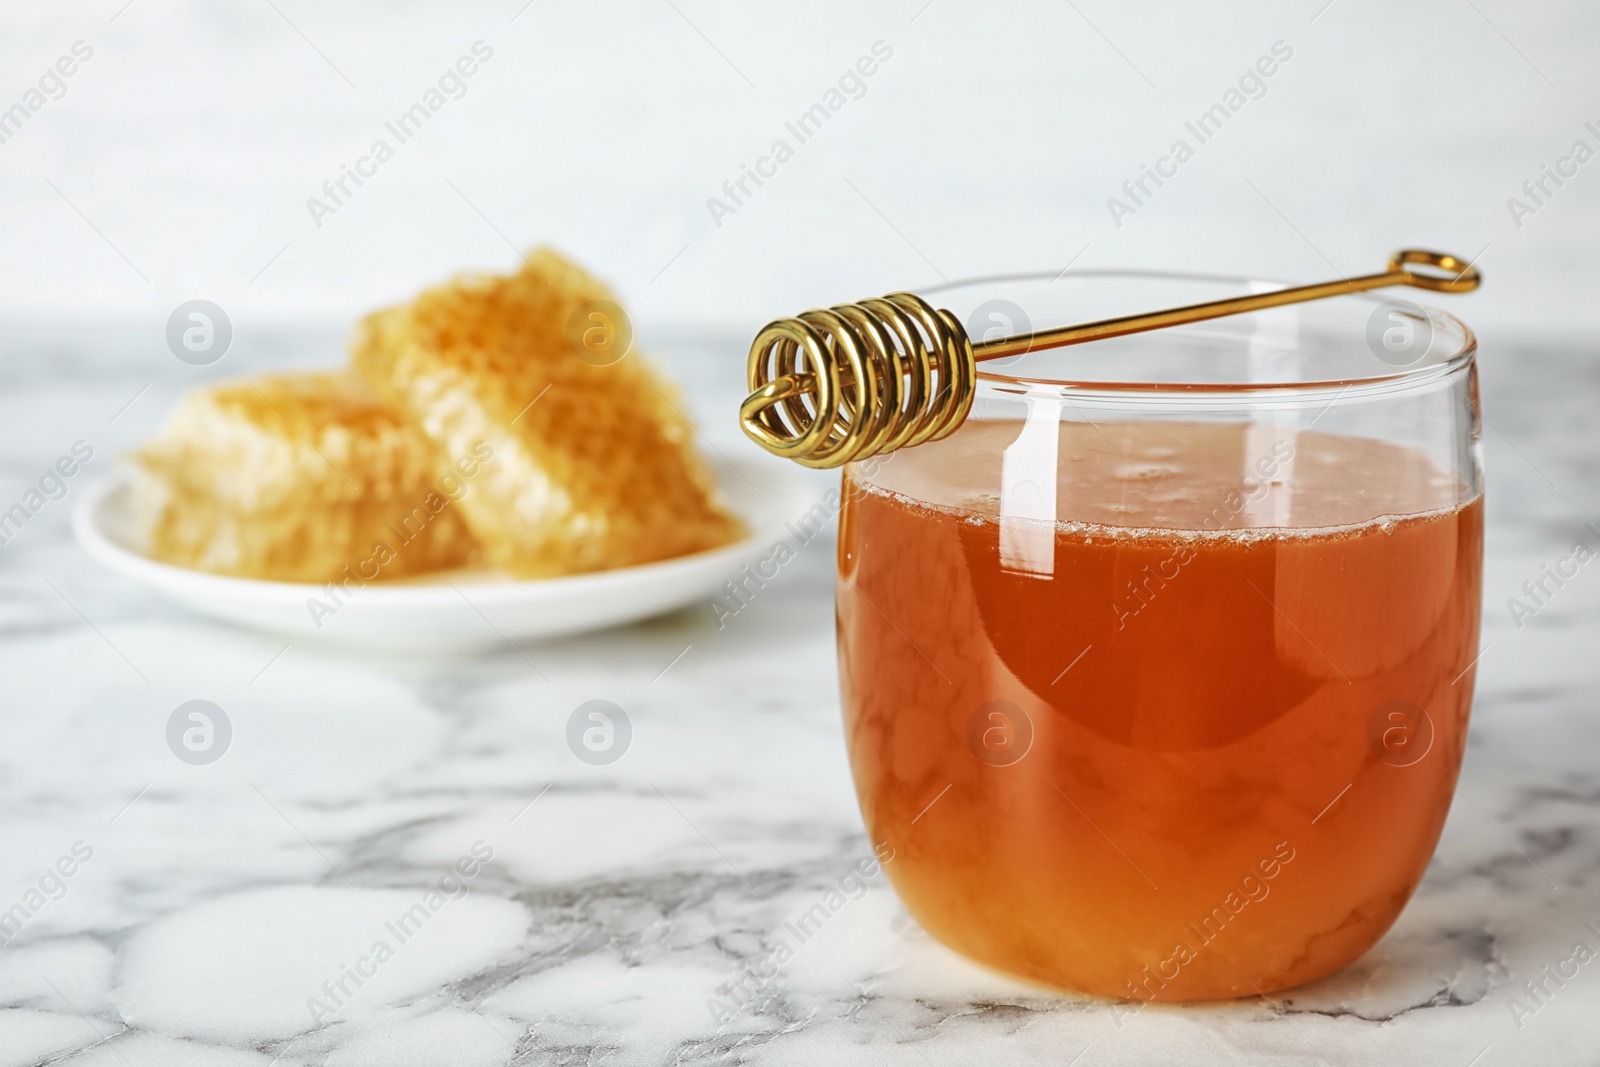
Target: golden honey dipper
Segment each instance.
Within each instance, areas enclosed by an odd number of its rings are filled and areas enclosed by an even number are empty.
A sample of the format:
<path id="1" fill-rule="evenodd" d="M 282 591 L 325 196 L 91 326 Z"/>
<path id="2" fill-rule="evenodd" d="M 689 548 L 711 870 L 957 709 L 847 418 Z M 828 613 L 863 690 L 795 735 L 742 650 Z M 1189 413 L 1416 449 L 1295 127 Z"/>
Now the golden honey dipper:
<path id="1" fill-rule="evenodd" d="M 828 468 L 947 436 L 965 422 L 975 394 L 978 362 L 1395 285 L 1454 293 L 1477 289 L 1482 279 L 1477 267 L 1455 256 L 1420 250 L 1401 250 L 1380 273 L 1004 337 L 974 345 L 956 316 L 906 291 L 769 322 L 752 342 L 748 365 L 749 395 L 740 408 L 745 433 L 768 451 L 812 468 Z M 1404 268 L 1412 263 L 1438 269 L 1442 274 L 1417 273 Z"/>

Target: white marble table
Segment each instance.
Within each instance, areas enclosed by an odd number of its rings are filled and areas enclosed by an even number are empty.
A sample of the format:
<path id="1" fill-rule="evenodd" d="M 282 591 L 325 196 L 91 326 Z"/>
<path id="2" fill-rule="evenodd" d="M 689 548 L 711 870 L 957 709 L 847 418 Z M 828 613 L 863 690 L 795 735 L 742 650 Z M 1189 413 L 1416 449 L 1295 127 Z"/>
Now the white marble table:
<path id="1" fill-rule="evenodd" d="M 916 928 L 879 874 L 719 1026 L 707 1001 L 767 954 L 778 933 L 868 855 L 843 755 L 833 655 L 830 540 L 814 541 L 753 604 L 718 630 L 709 611 L 690 610 L 625 630 L 478 656 L 388 658 L 301 646 L 196 619 L 97 569 L 70 543 L 66 519 L 78 492 L 155 423 L 182 384 L 263 366 L 336 360 L 337 332 L 240 325 L 234 353 L 205 372 L 176 364 L 157 333 L 58 323 L 0 331 L 0 510 L 81 439 L 95 456 L 0 553 L 0 684 L 5 716 L 0 758 L 0 912 L 21 902 L 26 917 L 0 951 L 0 1063 L 412 1065 L 770 1063 L 1255 1063 L 1507 1065 L 1600 1063 L 1600 963 L 1585 964 L 1520 1019 L 1510 1000 L 1582 942 L 1600 950 L 1600 724 L 1593 714 L 1600 673 L 1600 565 L 1587 567 L 1520 631 L 1504 602 L 1600 515 L 1599 364 L 1580 343 L 1490 338 L 1487 393 L 1490 519 L 1484 659 L 1461 793 L 1422 889 L 1378 948 L 1339 975 L 1272 1000 L 1150 1009 L 1120 1021 L 1108 1004 L 1025 988 L 962 961 Z M 728 419 L 739 376 L 738 342 L 666 344 L 701 411 Z M 568 714 L 590 698 L 616 701 L 634 723 L 631 751 L 610 767 L 578 762 L 563 741 Z M 233 724 L 227 755 L 207 766 L 175 759 L 164 734 L 172 709 L 191 698 L 216 701 Z"/>

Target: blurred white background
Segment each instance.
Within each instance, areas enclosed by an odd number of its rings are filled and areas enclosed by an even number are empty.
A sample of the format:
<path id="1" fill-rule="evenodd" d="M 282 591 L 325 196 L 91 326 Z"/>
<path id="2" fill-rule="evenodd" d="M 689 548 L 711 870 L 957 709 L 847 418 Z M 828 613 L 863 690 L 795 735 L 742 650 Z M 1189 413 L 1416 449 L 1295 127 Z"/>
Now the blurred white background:
<path id="1" fill-rule="evenodd" d="M 1391 249 L 1414 244 L 1481 258 L 1486 289 L 1450 306 L 1477 325 L 1569 332 L 1592 324 L 1600 264 L 1590 251 L 1600 213 L 1600 161 L 1583 166 L 1518 226 L 1507 203 L 1581 141 L 1600 151 L 1600 6 L 1482 0 L 1165 3 L 837 0 L 785 5 L 646 0 L 319 4 L 298 0 L 69 0 L 7 4 L 0 19 L 0 110 L 16 104 L 81 39 L 94 53 L 0 145 L 0 317 L 162 321 L 178 302 L 203 296 L 243 321 L 344 320 L 464 269 L 509 269 L 517 248 L 551 241 L 613 282 L 641 320 L 747 333 L 773 315 L 969 274 L 1066 266 L 1176 268 L 1309 280 L 1378 268 Z M 406 144 L 385 129 L 480 40 L 493 54 Z M 1281 40 L 1293 54 L 1205 145 L 1186 129 Z M 893 54 L 806 144 L 785 130 L 879 42 Z M 1197 151 L 1119 227 L 1106 203 L 1182 137 Z M 306 202 L 382 138 L 395 155 L 317 227 Z M 707 203 L 782 138 L 796 154 L 718 226 Z"/>

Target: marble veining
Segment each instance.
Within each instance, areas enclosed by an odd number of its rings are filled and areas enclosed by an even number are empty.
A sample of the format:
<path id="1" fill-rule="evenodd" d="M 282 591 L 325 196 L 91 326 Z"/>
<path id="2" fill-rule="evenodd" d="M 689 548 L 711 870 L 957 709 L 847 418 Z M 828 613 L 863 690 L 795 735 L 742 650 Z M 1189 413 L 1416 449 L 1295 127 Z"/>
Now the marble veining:
<path id="1" fill-rule="evenodd" d="M 890 1063 L 1437 1063 L 1462 1067 L 1600 1062 L 1600 960 L 1579 959 L 1578 943 L 1600 953 L 1600 724 L 1594 716 L 1600 573 L 1585 569 L 1519 629 L 1505 602 L 1600 515 L 1592 417 L 1600 375 L 1583 346 L 1558 339 L 1485 339 L 1490 555 L 1477 703 L 1460 791 L 1427 879 L 1394 928 L 1370 954 L 1331 978 L 1265 999 L 1127 1010 L 1022 985 L 961 960 L 928 937 L 900 909 L 861 831 L 838 724 L 831 609 L 832 544 L 810 545 L 737 617 L 693 609 L 622 630 L 467 657 L 391 657 L 300 645 L 199 620 L 96 568 L 72 546 L 66 523 L 78 484 L 0 549 L 0 684 L 6 715 L 0 758 L 0 912 L 37 890 L 39 904 L 0 949 L 0 1063 L 372 1065 Z M 114 332 L 59 326 L 8 330 L 0 407 L 0 497 L 15 497 L 76 440 L 96 450 L 87 473 L 98 478 L 201 376 L 332 359 L 337 330 L 244 331 L 224 365 L 204 371 L 124 356 Z M 717 447 L 740 454 L 727 424 L 739 381 L 738 344 L 683 335 L 663 346 Z M 590 767 L 565 747 L 566 716 L 596 697 L 622 705 L 634 724 L 633 746 L 619 763 Z M 163 731 L 174 706 L 199 697 L 224 707 L 235 730 L 228 754 L 206 767 L 174 759 Z M 48 877 L 78 847 L 72 876 Z M 822 901 L 827 919 L 796 927 Z"/>

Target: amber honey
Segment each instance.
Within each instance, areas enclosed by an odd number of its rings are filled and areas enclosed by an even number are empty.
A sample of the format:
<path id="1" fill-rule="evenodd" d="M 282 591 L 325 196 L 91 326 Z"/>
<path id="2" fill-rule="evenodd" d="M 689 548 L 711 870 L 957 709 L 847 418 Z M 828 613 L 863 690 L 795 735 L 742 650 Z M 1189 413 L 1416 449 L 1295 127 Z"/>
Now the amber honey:
<path id="1" fill-rule="evenodd" d="M 1392 923 L 1420 881 L 1447 813 L 1463 749 L 1477 649 L 1483 521 L 1481 497 L 1421 451 L 1372 439 L 1241 424 L 1062 422 L 1052 522 L 1009 514 L 999 460 L 1020 424 L 971 421 L 952 437 L 846 472 L 837 607 L 845 727 L 860 804 L 873 842 L 893 849 L 885 868 L 911 915 L 942 941 L 975 960 L 1037 982 L 1138 1002 L 1235 997 L 1292 986 L 1331 972 L 1366 951 Z"/>

